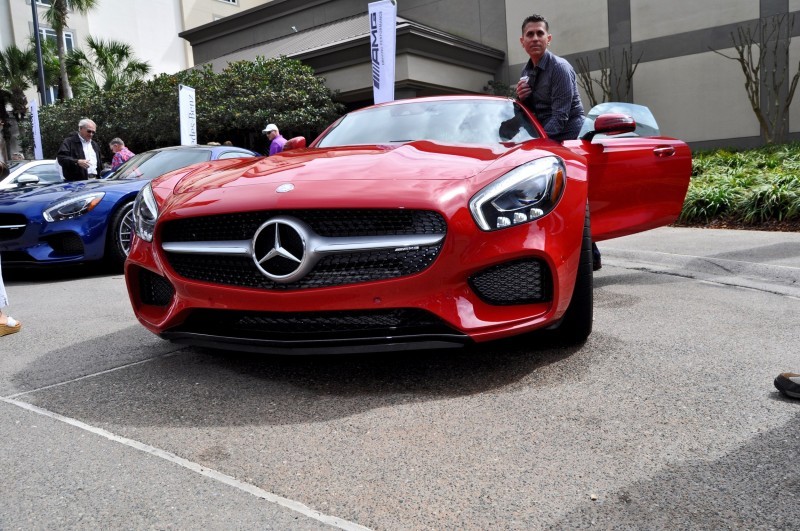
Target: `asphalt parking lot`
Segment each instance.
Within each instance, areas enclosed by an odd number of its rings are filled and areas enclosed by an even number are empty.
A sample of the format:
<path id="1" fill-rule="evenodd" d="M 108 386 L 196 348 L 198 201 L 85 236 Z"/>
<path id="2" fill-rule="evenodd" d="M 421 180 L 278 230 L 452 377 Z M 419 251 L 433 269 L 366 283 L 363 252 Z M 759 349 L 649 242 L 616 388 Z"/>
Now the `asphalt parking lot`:
<path id="1" fill-rule="evenodd" d="M 0 528 L 97 528 L 396 529 L 692 528 L 791 529 L 800 518 L 800 402 L 782 398 L 771 385 L 777 372 L 800 369 L 800 234 L 668 228 L 601 243 L 605 267 L 595 275 L 595 322 L 593 334 L 583 346 L 564 350 L 536 342 L 497 343 L 470 350 L 420 352 L 373 356 L 271 357 L 193 349 L 164 342 L 139 326 L 130 310 L 121 276 L 86 272 L 5 274 L 14 316 L 24 322 L 23 332 L 0 339 L 0 470 L 4 471 Z"/>

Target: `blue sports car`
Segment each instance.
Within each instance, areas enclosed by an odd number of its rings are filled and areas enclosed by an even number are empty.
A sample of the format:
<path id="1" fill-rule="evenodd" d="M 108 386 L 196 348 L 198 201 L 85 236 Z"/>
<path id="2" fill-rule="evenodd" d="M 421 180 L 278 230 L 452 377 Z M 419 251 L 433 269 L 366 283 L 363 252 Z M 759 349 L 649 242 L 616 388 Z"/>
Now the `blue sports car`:
<path id="1" fill-rule="evenodd" d="M 139 154 L 130 159 L 107 179 L 25 186 L 0 192 L 0 250 L 3 266 L 25 266 L 79 263 L 104 259 L 114 268 L 120 268 L 130 249 L 133 224 L 131 210 L 136 195 L 147 182 L 168 172 L 194 164 L 214 160 L 260 156 L 256 153 L 237 146 L 181 146 L 158 149 Z"/>

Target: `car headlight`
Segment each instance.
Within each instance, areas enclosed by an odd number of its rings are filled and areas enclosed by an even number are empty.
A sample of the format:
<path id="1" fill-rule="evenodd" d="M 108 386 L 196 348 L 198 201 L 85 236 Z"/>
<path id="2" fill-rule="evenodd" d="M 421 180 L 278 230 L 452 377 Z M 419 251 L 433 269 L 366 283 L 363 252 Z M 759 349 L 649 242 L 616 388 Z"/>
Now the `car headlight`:
<path id="1" fill-rule="evenodd" d="M 50 222 L 72 219 L 87 213 L 96 207 L 100 203 L 106 192 L 93 192 L 73 197 L 57 202 L 43 211 L 44 219 Z"/>
<path id="2" fill-rule="evenodd" d="M 155 226 L 158 216 L 158 208 L 152 191 L 151 184 L 149 183 L 141 189 L 134 202 L 133 208 L 134 228 L 136 235 L 147 242 L 151 242 L 153 238 Z"/>
<path id="3" fill-rule="evenodd" d="M 550 155 L 522 165 L 505 174 L 476 194 L 470 201 L 470 209 L 477 224 L 482 230 L 491 231 L 529 222 L 544 216 L 554 209 L 563 192 L 566 182 L 566 169 L 562 160 Z"/>

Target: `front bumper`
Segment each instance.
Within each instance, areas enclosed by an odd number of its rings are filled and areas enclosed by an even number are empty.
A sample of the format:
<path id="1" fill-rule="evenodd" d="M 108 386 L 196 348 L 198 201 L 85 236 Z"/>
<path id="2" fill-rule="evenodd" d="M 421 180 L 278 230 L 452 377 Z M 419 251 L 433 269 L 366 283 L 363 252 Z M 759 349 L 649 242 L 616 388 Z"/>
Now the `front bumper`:
<path id="1" fill-rule="evenodd" d="M 318 287 L 310 286 L 286 289 L 274 286 L 222 284 L 220 279 L 232 271 L 230 264 L 222 261 L 218 268 L 220 278 L 187 278 L 192 269 L 182 261 L 176 270 L 174 256 L 168 256 L 160 243 L 158 230 L 153 244 L 135 238 L 126 266 L 126 279 L 134 311 L 142 324 L 159 336 L 176 342 L 216 348 L 286 354 L 336 353 L 457 347 L 511 336 L 551 325 L 560 320 L 570 300 L 577 270 L 585 208 L 585 194 L 565 195 L 555 210 L 538 221 L 494 232 L 479 231 L 466 208 L 443 213 L 448 231 L 434 260 L 419 271 L 399 277 Z M 534 299 L 515 298 L 518 293 L 536 292 Z"/>
<path id="2" fill-rule="evenodd" d="M 12 267 L 17 266 L 38 266 L 62 264 L 69 264 L 101 259 L 104 253 L 107 223 L 97 216 L 89 216 L 49 223 L 42 219 L 29 219 L 21 215 L 16 215 L 14 224 L 8 223 L 0 224 L 5 227 L 15 227 L 7 229 L 0 228 L 0 250 L 4 266 Z"/>

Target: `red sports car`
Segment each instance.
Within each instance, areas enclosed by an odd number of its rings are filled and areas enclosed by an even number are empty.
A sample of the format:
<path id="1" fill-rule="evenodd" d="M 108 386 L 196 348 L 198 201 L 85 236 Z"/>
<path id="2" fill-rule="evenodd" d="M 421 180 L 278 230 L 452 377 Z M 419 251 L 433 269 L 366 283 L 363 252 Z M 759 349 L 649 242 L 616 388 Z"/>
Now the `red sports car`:
<path id="1" fill-rule="evenodd" d="M 303 138 L 291 139 L 281 155 L 266 158 L 214 161 L 172 172 L 145 186 L 134 202 L 135 238 L 124 270 L 134 311 L 143 326 L 170 341 L 217 348 L 276 353 L 329 353 L 451 347 L 478 343 L 546 329 L 565 342 L 583 342 L 592 329 L 592 243 L 669 224 L 679 215 L 691 173 L 691 153 L 685 142 L 660 136 L 650 111 L 637 105 L 607 104 L 590 112 L 582 139 L 560 143 L 549 139 L 529 112 L 512 99 L 485 96 L 452 96 L 402 100 L 354 111 L 338 119 L 306 149 Z"/>

